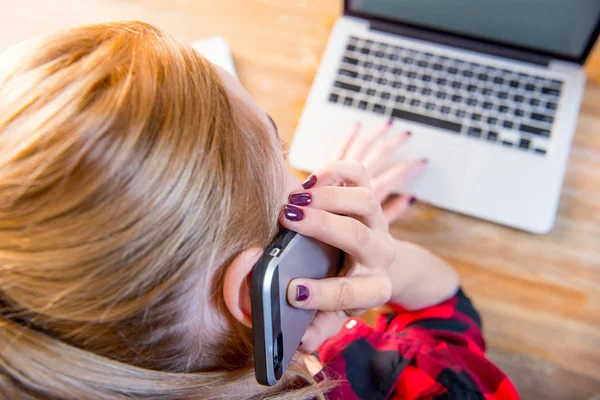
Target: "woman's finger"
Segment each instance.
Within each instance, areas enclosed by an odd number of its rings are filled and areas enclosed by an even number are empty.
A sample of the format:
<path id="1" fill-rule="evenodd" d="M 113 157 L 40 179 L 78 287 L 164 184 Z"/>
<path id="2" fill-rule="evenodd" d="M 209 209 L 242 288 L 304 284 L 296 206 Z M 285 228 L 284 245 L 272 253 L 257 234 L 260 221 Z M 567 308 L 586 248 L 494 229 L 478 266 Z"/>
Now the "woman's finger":
<path id="1" fill-rule="evenodd" d="M 284 210 L 280 218 L 280 223 L 283 227 L 306 236 L 311 237 L 337 248 L 355 257 L 365 266 L 371 268 L 387 268 L 395 253 L 393 251 L 394 247 L 382 242 L 379 236 L 359 220 L 350 217 L 334 214 L 323 210 L 308 208 L 302 208 L 292 205 L 285 205 Z"/>
<path id="2" fill-rule="evenodd" d="M 348 215 L 357 217 L 371 229 L 388 231 L 388 225 L 382 212 L 380 201 L 372 190 L 364 187 L 351 187 L 321 186 L 301 192 L 291 193 L 288 200 L 290 204 L 303 207 L 308 207 L 322 210 L 337 214 Z"/>
<path id="3" fill-rule="evenodd" d="M 396 193 L 407 180 L 416 174 L 422 171 L 428 161 L 424 159 L 408 163 L 404 163 L 393 166 L 376 177 L 372 179 L 373 190 L 380 201 L 385 200 L 391 193 Z"/>
<path id="4" fill-rule="evenodd" d="M 352 130 L 349 135 L 343 143 L 334 159 L 335 160 L 340 160 L 344 159 L 346 155 L 357 136 L 360 130 L 360 126 L 362 125 L 358 121 Z"/>
<path id="5" fill-rule="evenodd" d="M 349 186 L 355 186 L 370 187 L 370 180 L 366 173 L 364 166 L 358 161 L 339 160 L 331 162 L 321 169 L 310 175 L 303 184 L 304 189 L 308 189 L 317 186 L 336 186 L 341 184 Z"/>
<path id="6" fill-rule="evenodd" d="M 362 161 L 370 148 L 374 142 L 389 131 L 391 127 L 393 122 L 391 117 L 387 122 L 379 126 L 375 130 L 368 134 L 363 136 L 359 136 L 354 139 L 344 157 L 344 159 L 349 160 Z"/>
<path id="7" fill-rule="evenodd" d="M 348 316 L 345 312 L 325 311 L 318 311 L 303 336 L 300 348 L 305 353 L 310 354 L 314 352 L 325 340 L 337 333 L 348 318 Z"/>
<path id="8" fill-rule="evenodd" d="M 288 286 L 287 296 L 289 304 L 297 308 L 326 311 L 343 311 L 351 315 L 357 315 L 367 309 L 385 304 L 390 298 L 392 293 L 392 283 L 385 273 L 371 275 L 339 277 L 315 280 L 309 279 L 293 279 Z"/>
<path id="9" fill-rule="evenodd" d="M 391 155 L 405 143 L 412 134 L 408 131 L 407 133 L 396 135 L 380 140 L 371 147 L 364 158 L 363 163 L 369 177 L 373 177 L 378 174 L 385 165 L 389 163 Z"/>
<path id="10" fill-rule="evenodd" d="M 389 225 L 402 216 L 406 211 L 416 200 L 415 196 L 407 195 L 391 195 L 384 203 L 382 206 L 383 212 Z"/>

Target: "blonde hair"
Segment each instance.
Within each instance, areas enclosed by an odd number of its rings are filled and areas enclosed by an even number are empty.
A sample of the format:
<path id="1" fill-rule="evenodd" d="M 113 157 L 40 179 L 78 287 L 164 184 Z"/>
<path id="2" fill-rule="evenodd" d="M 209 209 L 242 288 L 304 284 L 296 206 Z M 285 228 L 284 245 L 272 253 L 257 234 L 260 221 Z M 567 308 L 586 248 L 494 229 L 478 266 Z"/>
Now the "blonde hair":
<path id="1" fill-rule="evenodd" d="M 212 338 L 202 329 L 203 311 L 210 302 L 225 313 L 220 289 L 224 268 L 236 254 L 252 245 L 266 246 L 276 231 L 283 186 L 273 139 L 263 123 L 234 99 L 229 98 L 214 68 L 192 49 L 145 23 L 129 22 L 84 27 L 29 41 L 0 55 L 0 397 L 85 399 L 146 398 L 248 398 L 260 395 L 251 384 L 243 394 L 232 383 L 253 381 L 251 332 L 229 317 L 223 337 Z M 273 390 L 272 398 L 308 398 L 323 392 L 315 383 Z M 305 370 L 295 366 L 296 376 L 311 381 Z"/>

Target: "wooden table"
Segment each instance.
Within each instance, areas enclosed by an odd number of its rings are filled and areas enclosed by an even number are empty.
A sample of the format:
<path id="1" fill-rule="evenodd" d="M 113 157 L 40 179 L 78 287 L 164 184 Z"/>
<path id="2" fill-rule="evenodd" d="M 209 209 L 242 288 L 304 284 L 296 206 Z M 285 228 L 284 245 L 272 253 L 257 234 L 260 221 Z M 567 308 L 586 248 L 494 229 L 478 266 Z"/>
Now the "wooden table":
<path id="1" fill-rule="evenodd" d="M 512 378 L 524 399 L 600 399 L 600 85 L 588 82 L 555 228 L 546 236 L 533 235 L 419 204 L 392 230 L 396 236 L 416 242 L 444 256 L 460 271 L 464 286 L 482 312 L 490 357 Z M 308 0 L 289 1 L 267 0 L 136 0 L 122 1 L 98 0 L 20 0 L 0 2 L 0 48 L 26 38 L 68 26 L 111 20 L 136 19 L 148 21 L 173 33 L 182 40 L 191 41 L 216 34 L 223 35 L 230 43 L 241 80 L 260 105 L 277 120 L 282 136 L 291 139 L 333 23 L 341 11 L 340 1 Z M 587 69 L 600 82 L 600 47 Z"/>

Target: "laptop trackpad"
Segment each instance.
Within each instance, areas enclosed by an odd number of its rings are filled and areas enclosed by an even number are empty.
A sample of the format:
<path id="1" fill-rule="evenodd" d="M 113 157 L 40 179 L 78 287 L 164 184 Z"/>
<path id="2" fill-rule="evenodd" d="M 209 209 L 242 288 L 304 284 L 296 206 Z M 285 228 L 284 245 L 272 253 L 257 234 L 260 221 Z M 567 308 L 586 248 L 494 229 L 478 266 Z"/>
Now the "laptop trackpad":
<path id="1" fill-rule="evenodd" d="M 445 138 L 440 139 L 438 135 L 416 130 L 405 148 L 398 153 L 399 160 L 417 160 L 424 157 L 429 160 L 422 173 L 409 180 L 400 189 L 402 193 L 413 193 L 419 198 L 435 204 L 444 205 L 449 203 L 455 205 L 462 204 L 465 198 L 470 159 L 470 147 L 468 143 L 456 144 L 454 140 L 444 140 Z"/>

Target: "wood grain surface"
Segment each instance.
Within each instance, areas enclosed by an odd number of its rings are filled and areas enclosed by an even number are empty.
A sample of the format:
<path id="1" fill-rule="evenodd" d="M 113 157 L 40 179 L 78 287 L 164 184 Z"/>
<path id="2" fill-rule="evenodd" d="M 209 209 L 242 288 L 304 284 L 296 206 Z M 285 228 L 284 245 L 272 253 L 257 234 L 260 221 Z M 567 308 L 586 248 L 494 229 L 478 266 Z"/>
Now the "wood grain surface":
<path id="1" fill-rule="evenodd" d="M 490 357 L 513 379 L 524 400 L 600 399 L 600 83 L 600 45 L 596 47 L 587 68 L 589 77 L 563 191 L 556 225 L 550 234 L 542 236 L 532 235 L 417 203 L 404 219 L 391 228 L 397 237 L 413 241 L 433 250 L 447 259 L 460 271 L 464 286 L 482 312 Z M 69 26 L 112 20 L 137 19 L 152 23 L 173 33 L 182 40 L 192 41 L 216 34 L 223 35 L 231 45 L 241 81 L 261 106 L 273 116 L 283 137 L 291 139 L 333 24 L 341 11 L 340 1 L 310 0 L 283 1 L 273 0 L 133 0 L 125 1 L 22 0 L 0 2 L 0 48 L 27 38 Z"/>

